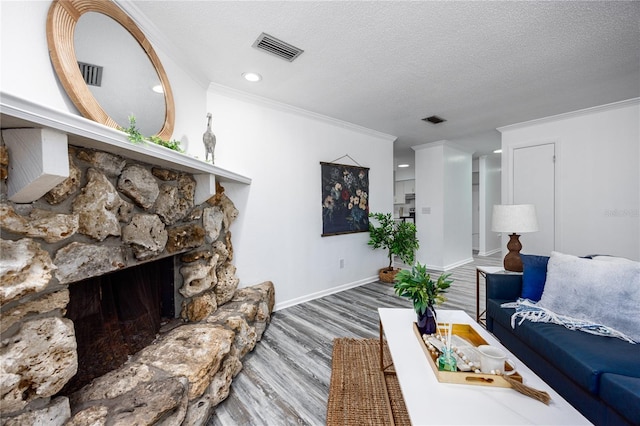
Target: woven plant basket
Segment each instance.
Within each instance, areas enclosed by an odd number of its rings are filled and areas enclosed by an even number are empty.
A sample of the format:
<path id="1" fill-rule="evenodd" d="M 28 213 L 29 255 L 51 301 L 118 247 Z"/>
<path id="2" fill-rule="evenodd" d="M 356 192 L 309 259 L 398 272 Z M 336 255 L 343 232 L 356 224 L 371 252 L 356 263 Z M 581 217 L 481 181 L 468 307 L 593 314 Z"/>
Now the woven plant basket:
<path id="1" fill-rule="evenodd" d="M 387 268 L 383 268 L 379 270 L 379 277 L 380 281 L 387 283 L 393 283 L 396 275 L 400 270 L 400 268 L 393 268 L 391 271 Z"/>

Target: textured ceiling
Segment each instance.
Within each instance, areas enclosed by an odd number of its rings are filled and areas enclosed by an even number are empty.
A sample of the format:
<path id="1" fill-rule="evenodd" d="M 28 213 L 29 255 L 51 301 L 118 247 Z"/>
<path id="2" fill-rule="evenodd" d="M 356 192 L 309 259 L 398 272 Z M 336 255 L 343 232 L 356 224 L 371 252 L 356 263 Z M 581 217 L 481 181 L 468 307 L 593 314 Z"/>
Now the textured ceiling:
<path id="1" fill-rule="evenodd" d="M 396 153 L 411 152 L 410 146 L 441 140 L 463 138 L 481 155 L 497 147 L 491 134 L 496 127 L 640 96 L 640 2 L 607 1 L 603 2 L 559 1 L 524 2 L 392 1 L 150 1 L 127 2 L 123 6 L 160 41 L 202 81 L 220 84 L 396 136 Z M 292 64 L 253 48 L 252 44 L 262 31 L 305 50 Z M 260 83 L 249 83 L 240 78 L 244 71 L 257 71 L 264 77 Z M 447 118 L 447 122 L 435 126 L 420 120 L 434 114 Z M 484 134 L 475 142 L 467 135 Z"/>

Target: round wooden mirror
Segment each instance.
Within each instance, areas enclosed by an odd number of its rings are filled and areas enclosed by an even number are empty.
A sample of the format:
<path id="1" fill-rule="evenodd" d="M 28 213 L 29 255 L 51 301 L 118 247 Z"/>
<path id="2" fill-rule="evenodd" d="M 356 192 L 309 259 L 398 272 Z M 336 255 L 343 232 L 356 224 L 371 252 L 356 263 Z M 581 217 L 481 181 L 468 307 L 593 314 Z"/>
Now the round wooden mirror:
<path id="1" fill-rule="evenodd" d="M 128 116 L 133 115 L 142 134 L 148 136 L 155 134 L 165 140 L 170 139 L 173 132 L 175 112 L 173 96 L 165 70 L 147 38 L 128 15 L 112 2 L 104 0 L 54 0 L 49 10 L 47 21 L 47 37 L 51 59 L 55 70 L 67 94 L 83 116 L 108 126 L 116 128 L 129 127 Z M 139 65 L 130 68 L 138 59 L 125 59 L 125 54 L 135 54 L 134 50 L 139 50 Z M 162 94 L 152 92 L 152 81 L 157 82 L 161 89 Z M 133 37 L 132 43 L 125 44 L 121 32 Z M 98 60 L 95 55 L 110 52 L 110 57 Z M 103 43 L 110 39 L 114 41 L 114 48 L 110 49 Z M 113 64 L 108 68 L 98 69 L 101 65 L 94 62 Z M 160 102 L 160 107 L 152 106 L 158 97 L 163 98 Z M 78 51 L 90 59 L 79 60 Z M 148 84 L 140 81 L 151 73 Z M 83 14 L 88 22 L 78 25 Z M 153 110 L 158 117 L 144 116 Z M 91 79 L 100 80 L 101 87 L 93 87 L 97 83 Z M 113 74 L 122 72 L 126 67 L 126 76 Z M 93 36 L 84 31 L 98 30 Z M 81 32 L 76 34 L 79 27 Z"/>

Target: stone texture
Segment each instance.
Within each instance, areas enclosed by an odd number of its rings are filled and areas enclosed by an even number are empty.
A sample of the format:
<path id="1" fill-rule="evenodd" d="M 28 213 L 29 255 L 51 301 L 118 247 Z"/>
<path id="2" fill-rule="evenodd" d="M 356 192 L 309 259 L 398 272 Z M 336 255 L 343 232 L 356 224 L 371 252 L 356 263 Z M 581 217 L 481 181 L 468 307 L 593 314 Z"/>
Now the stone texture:
<path id="1" fill-rule="evenodd" d="M 146 365 L 135 362 L 129 362 L 120 368 L 95 379 L 89 384 L 73 394 L 71 400 L 73 406 L 85 405 L 91 401 L 96 401 L 114 399 L 131 391 L 140 384 L 148 382 L 157 378 L 158 374 Z"/>
<path id="2" fill-rule="evenodd" d="M 237 290 L 232 299 L 224 305 L 219 307 L 215 313 L 206 319 L 207 323 L 225 324 L 228 318 L 235 316 L 241 315 L 249 325 L 255 328 L 257 341 L 260 341 L 261 337 L 269 322 L 275 301 L 275 290 L 272 282 L 267 281 L 260 284 L 244 288 Z"/>
<path id="3" fill-rule="evenodd" d="M 192 177 L 181 173 L 177 178 L 177 186 L 173 186 L 168 184 L 162 184 L 160 188 L 160 192 L 155 204 L 155 211 L 167 225 L 171 225 L 186 217 L 187 213 L 194 207 L 195 181 Z"/>
<path id="4" fill-rule="evenodd" d="M 230 253 L 226 246 L 222 241 L 218 240 L 212 246 L 214 250 L 214 253 L 218 254 L 218 258 L 217 267 L 221 267 L 220 266 L 228 261 L 230 257 Z"/>
<path id="5" fill-rule="evenodd" d="M 227 328 L 235 332 L 235 336 L 233 345 L 235 350 L 234 354 L 240 358 L 244 357 L 249 352 L 253 350 L 257 342 L 257 336 L 255 328 L 249 325 L 245 319 L 240 316 L 228 316 L 223 325 Z"/>
<path id="6" fill-rule="evenodd" d="M 242 369 L 242 364 L 237 356 L 229 356 L 225 358 L 222 366 L 212 381 L 207 391 L 211 398 L 212 405 L 217 405 L 228 397 L 229 392 L 232 380 Z"/>
<path id="7" fill-rule="evenodd" d="M 183 198 L 193 206 L 194 198 L 195 197 L 196 181 L 191 175 L 182 173 L 178 176 L 177 182 L 180 193 Z"/>
<path id="8" fill-rule="evenodd" d="M 203 250 L 195 250 L 184 254 L 180 256 L 180 260 L 185 263 L 189 263 L 194 262 L 201 259 L 210 259 L 213 255 L 212 250 L 205 249 Z"/>
<path id="9" fill-rule="evenodd" d="M 0 204 L 0 226 L 5 230 L 23 236 L 34 238 L 40 238 L 49 243 L 53 243 L 61 241 L 70 237 L 78 231 L 79 223 L 79 217 L 75 214 L 58 214 L 48 211 L 36 209 L 32 210 L 28 218 L 19 215 L 14 211 L 13 207 L 7 204 Z"/>
<path id="10" fill-rule="evenodd" d="M 9 160 L 8 151 L 5 145 L 0 145 L 0 180 L 6 180 L 8 176 L 8 170 Z"/>
<path id="11" fill-rule="evenodd" d="M 102 400 L 95 405 L 82 406 L 74 415 L 68 424 L 79 425 L 105 424 L 126 426 L 135 425 L 173 425 L 177 426 L 181 424 L 186 414 L 188 402 L 188 383 L 185 378 L 177 377 L 166 377 L 146 382 L 141 382 L 128 392 L 106 402 Z"/>
<path id="12" fill-rule="evenodd" d="M 81 183 L 81 170 L 76 166 L 71 153 L 69 156 L 69 177 L 49 191 L 44 197 L 49 204 L 55 205 L 59 204 L 67 199 L 78 191 Z"/>
<path id="13" fill-rule="evenodd" d="M 77 372 L 77 356 L 74 329 L 72 321 L 55 317 L 36 319 L 24 323 L 18 333 L 3 341 L 0 356 L 0 402 L 3 408 L 3 413 L 10 413 L 23 409 L 32 399 L 47 397 L 54 395 L 61 390 L 64 385 Z"/>
<path id="14" fill-rule="evenodd" d="M 215 292 L 218 304 L 221 305 L 232 299 L 239 283 L 239 279 L 235 276 L 236 268 L 231 262 L 227 262 L 216 270 L 217 282 L 215 288 Z"/>
<path id="15" fill-rule="evenodd" d="M 122 247 L 116 246 L 94 245 L 77 242 L 73 242 L 57 251 L 54 262 L 58 269 L 55 273 L 56 278 L 63 284 L 82 280 L 91 277 L 100 275 L 123 268 L 126 264 L 124 253 Z"/>
<path id="16" fill-rule="evenodd" d="M 95 405 L 78 412 L 67 422 L 65 426 L 105 426 L 107 423 L 107 417 L 109 413 L 108 408 L 103 405 Z"/>
<path id="17" fill-rule="evenodd" d="M 126 164 L 126 160 L 116 155 L 104 152 L 82 149 L 77 151 L 77 157 L 81 160 L 88 163 L 92 167 L 101 171 L 107 176 L 112 177 L 118 177 L 121 173 Z"/>
<path id="18" fill-rule="evenodd" d="M 228 253 L 228 259 L 229 261 L 233 260 L 233 256 L 234 252 L 233 253 L 232 236 L 231 231 L 227 230 L 224 240 L 225 246 Z"/>
<path id="19" fill-rule="evenodd" d="M 122 241 L 131 245 L 136 258 L 140 260 L 148 259 L 156 256 L 164 250 L 168 240 L 168 234 L 163 223 L 158 216 L 147 214 L 135 214 L 129 224 L 123 227 L 122 232 Z"/>
<path id="20" fill-rule="evenodd" d="M 150 209 L 154 204 L 159 194 L 159 188 L 157 183 L 150 171 L 143 167 L 138 165 L 130 165 L 123 170 L 118 180 L 117 186 L 119 190 L 132 199 L 135 204 L 146 210 Z"/>
<path id="21" fill-rule="evenodd" d="M 188 384 L 176 378 L 167 378 L 165 379 L 139 385 L 128 395 L 123 396 L 113 408 L 110 423 L 114 425 L 128 426 L 133 425 L 180 425 L 185 416 L 188 402 L 187 395 Z"/>
<path id="22" fill-rule="evenodd" d="M 202 294 L 194 297 L 192 299 L 183 301 L 182 308 L 181 317 L 190 322 L 198 322 L 204 319 L 213 313 L 218 308 L 216 297 L 213 292 L 206 292 Z"/>
<path id="23" fill-rule="evenodd" d="M 48 252 L 42 249 L 39 244 L 32 240 L 27 238 L 16 241 L 6 240 L 0 240 L 0 283 L 0 306 L 8 302 L 28 294 L 42 291 L 48 284 L 56 267 L 52 262 Z"/>
<path id="24" fill-rule="evenodd" d="M 200 426 L 206 424 L 212 412 L 214 407 L 228 397 L 233 378 L 242 370 L 242 364 L 237 357 L 229 355 L 225 359 L 222 366 L 218 372 L 214 377 L 209 387 L 203 396 L 191 402 L 188 409 L 187 414 L 182 426 Z"/>
<path id="25" fill-rule="evenodd" d="M 202 395 L 219 369 L 224 358 L 231 349 L 231 344 L 234 338 L 234 333 L 221 327 L 207 324 L 188 324 L 175 329 L 158 339 L 155 344 L 144 348 L 137 356 L 137 361 L 143 363 L 151 365 L 168 373 L 175 376 L 185 376 L 189 381 L 189 397 L 190 401 Z"/>
<path id="26" fill-rule="evenodd" d="M 239 214 L 239 212 L 231 200 L 223 193 L 217 205 L 221 208 L 224 214 L 223 223 L 226 230 L 228 230 L 233 222 L 234 222 Z"/>
<path id="27" fill-rule="evenodd" d="M 21 426 L 25 425 L 42 426 L 62 426 L 70 417 L 71 413 L 68 398 L 64 397 L 58 397 L 53 400 L 46 407 L 25 412 L 14 417 L 0 419 L 2 426 Z"/>
<path id="28" fill-rule="evenodd" d="M 170 181 L 177 180 L 179 173 L 175 171 L 166 169 L 156 168 L 158 167 L 153 167 L 151 171 L 154 176 L 163 181 Z"/>
<path id="29" fill-rule="evenodd" d="M 66 288 L 56 292 L 43 295 L 38 298 L 19 305 L 11 309 L 5 310 L 1 313 L 0 328 L 0 333 L 3 333 L 20 321 L 29 314 L 41 314 L 59 310 L 63 316 L 66 311 L 66 307 L 69 302 L 69 292 Z"/>
<path id="30" fill-rule="evenodd" d="M 180 268 L 180 272 L 183 278 L 183 286 L 178 290 L 184 297 L 189 298 L 202 293 L 212 288 L 216 284 L 217 280 L 215 273 L 215 266 L 217 261 L 217 257 L 215 254 L 210 260 L 202 260 L 190 263 L 185 265 Z"/>
<path id="31" fill-rule="evenodd" d="M 202 217 L 204 229 L 205 229 L 207 241 L 212 242 L 217 240 L 221 233 L 223 224 L 224 214 L 221 208 L 217 206 L 213 207 L 203 209 L 203 217 Z"/>
<path id="32" fill-rule="evenodd" d="M 91 168 L 87 170 L 88 184 L 83 188 L 81 194 L 77 196 L 73 203 L 73 212 L 79 215 L 79 232 L 89 236 L 98 241 L 102 241 L 107 237 L 111 235 L 116 236 L 121 236 L 121 230 L 119 222 L 121 214 L 121 209 L 130 210 L 126 205 L 127 204 L 119 195 L 113 186 L 108 180 L 105 175 L 95 169 Z"/>
<path id="33" fill-rule="evenodd" d="M 174 253 L 180 251 L 198 247 L 203 245 L 205 232 L 202 227 L 194 224 L 190 224 L 173 227 L 168 229 L 169 236 L 166 248 L 169 253 Z"/>
<path id="34" fill-rule="evenodd" d="M 159 194 L 156 200 L 155 211 L 165 224 L 171 225 L 184 218 L 191 207 L 181 196 L 177 187 L 167 184 L 162 184 L 160 187 Z"/>

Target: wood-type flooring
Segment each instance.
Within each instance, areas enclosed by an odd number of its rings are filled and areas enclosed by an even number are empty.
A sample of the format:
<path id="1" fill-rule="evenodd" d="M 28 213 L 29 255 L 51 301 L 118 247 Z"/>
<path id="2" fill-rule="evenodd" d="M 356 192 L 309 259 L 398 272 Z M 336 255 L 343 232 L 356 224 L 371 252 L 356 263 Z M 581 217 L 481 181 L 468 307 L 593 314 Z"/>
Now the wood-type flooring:
<path id="1" fill-rule="evenodd" d="M 229 397 L 216 407 L 215 411 L 207 426 L 247 425 L 325 425 L 326 409 L 331 371 L 332 342 L 335 337 L 372 338 L 379 337 L 379 321 L 377 309 L 383 307 L 412 308 L 411 302 L 394 294 L 392 285 L 379 282 L 374 282 L 274 312 L 271 322 L 254 350 L 243 359 L 243 369 L 233 380 Z M 441 309 L 463 309 L 474 319 L 476 314 L 476 266 L 500 266 L 502 261 L 499 253 L 488 257 L 474 257 L 474 262 L 449 271 L 454 282 Z M 484 310 L 484 281 L 481 279 L 481 311 Z M 432 275 L 436 278 L 441 273 L 433 271 Z"/>

